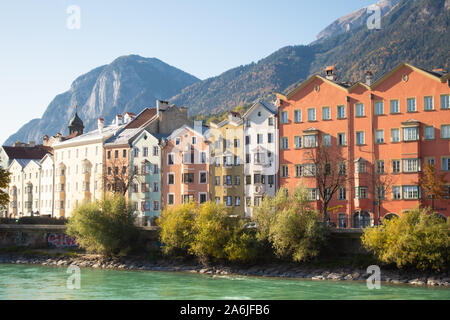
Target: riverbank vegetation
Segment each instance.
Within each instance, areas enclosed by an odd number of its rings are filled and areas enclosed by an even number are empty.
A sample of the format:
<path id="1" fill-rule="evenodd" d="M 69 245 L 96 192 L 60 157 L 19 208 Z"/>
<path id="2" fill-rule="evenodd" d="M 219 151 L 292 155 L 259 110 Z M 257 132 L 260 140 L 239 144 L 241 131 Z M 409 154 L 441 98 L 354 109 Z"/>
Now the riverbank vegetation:
<path id="1" fill-rule="evenodd" d="M 282 260 L 295 262 L 306 261 L 318 256 L 327 239 L 327 231 L 322 222 L 318 213 L 310 208 L 305 189 L 299 188 L 289 197 L 285 189 L 281 189 L 275 197 L 266 197 L 259 208 L 255 209 L 253 221 L 242 220 L 238 217 L 231 216 L 229 211 L 225 206 L 209 202 L 200 205 L 193 203 L 184 204 L 178 207 L 165 210 L 158 221 L 163 252 L 167 255 L 187 254 L 198 258 L 202 261 L 256 262 L 266 258 L 278 257 Z"/>
<path id="2" fill-rule="evenodd" d="M 138 235 L 138 230 L 135 224 L 135 217 L 130 206 L 124 196 L 117 194 L 112 195 L 105 195 L 103 199 L 93 202 L 83 204 L 77 207 L 73 212 L 67 223 L 67 234 L 76 238 L 79 246 L 89 252 L 98 253 L 106 256 L 123 255 L 131 250 Z"/>
<path id="3" fill-rule="evenodd" d="M 450 248 L 449 225 L 439 216 L 431 213 L 430 209 L 417 209 L 409 212 L 407 214 L 384 221 L 383 225 L 375 228 L 366 228 L 362 236 L 362 244 L 368 251 L 373 252 L 379 261 L 386 263 L 393 263 L 399 268 L 403 268 L 412 267 L 421 270 L 426 270 L 445 271 L 450 264 Z"/>

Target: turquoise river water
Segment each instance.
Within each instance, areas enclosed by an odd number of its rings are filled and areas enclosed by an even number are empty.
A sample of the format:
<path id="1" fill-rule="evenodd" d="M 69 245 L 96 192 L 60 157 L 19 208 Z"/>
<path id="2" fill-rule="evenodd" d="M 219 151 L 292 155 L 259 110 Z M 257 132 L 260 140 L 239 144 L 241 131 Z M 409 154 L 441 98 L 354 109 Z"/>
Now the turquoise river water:
<path id="1" fill-rule="evenodd" d="M 450 300 L 450 288 L 415 287 L 407 285 L 390 285 L 382 283 L 379 290 L 369 290 L 364 282 L 298 280 L 255 277 L 231 276 L 214 276 L 169 272 L 133 271 L 124 271 L 93 269 L 81 269 L 81 280 L 80 289 L 67 289 L 67 281 L 70 275 L 65 267 L 53 267 L 29 265 L 18 265 L 0 264 L 0 300 L 11 299 L 73 299 L 77 300 L 100 299 L 144 299 L 148 300 L 161 299 L 228 299 L 253 299 L 272 300 L 285 299 L 296 300 L 343 299 L 347 300 L 360 299 L 439 299 Z"/>

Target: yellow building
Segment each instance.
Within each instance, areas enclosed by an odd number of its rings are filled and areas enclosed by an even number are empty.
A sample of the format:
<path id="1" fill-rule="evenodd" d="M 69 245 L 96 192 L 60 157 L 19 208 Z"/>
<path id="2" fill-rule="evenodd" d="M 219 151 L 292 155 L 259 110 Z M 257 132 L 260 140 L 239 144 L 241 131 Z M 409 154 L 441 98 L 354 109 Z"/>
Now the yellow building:
<path id="1" fill-rule="evenodd" d="M 233 214 L 244 217 L 244 179 L 243 146 L 242 146 L 244 134 L 243 125 L 243 121 L 239 113 L 230 112 L 227 119 L 217 124 L 211 122 L 208 138 L 211 142 L 210 147 L 210 199 L 218 203 L 222 203 L 226 206 L 232 209 Z"/>

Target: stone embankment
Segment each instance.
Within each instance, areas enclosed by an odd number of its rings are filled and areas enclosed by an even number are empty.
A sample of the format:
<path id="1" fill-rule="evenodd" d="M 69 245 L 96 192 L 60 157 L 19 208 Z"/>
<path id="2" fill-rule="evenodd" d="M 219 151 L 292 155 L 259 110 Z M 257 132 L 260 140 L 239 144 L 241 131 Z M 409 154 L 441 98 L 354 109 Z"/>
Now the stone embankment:
<path id="1" fill-rule="evenodd" d="M 76 265 L 82 268 L 91 268 L 125 270 L 138 270 L 176 272 L 184 272 L 209 275 L 214 276 L 233 275 L 270 277 L 308 279 L 320 281 L 321 280 L 344 281 L 365 281 L 370 275 L 365 270 L 350 268 L 338 268 L 334 269 L 326 268 L 317 268 L 306 266 L 301 266 L 294 264 L 271 264 L 255 266 L 227 266 L 217 265 L 206 267 L 204 265 L 186 262 L 173 262 L 165 260 L 150 261 L 137 258 L 119 259 L 104 259 L 99 256 L 86 254 L 75 257 L 30 256 L 12 255 L 5 255 L 0 255 L 0 263 L 19 264 L 33 264 L 37 265 L 66 267 L 70 265 Z M 381 270 L 381 281 L 394 284 L 405 284 L 450 287 L 450 275 L 447 273 L 440 274 L 407 272 L 395 270 Z"/>

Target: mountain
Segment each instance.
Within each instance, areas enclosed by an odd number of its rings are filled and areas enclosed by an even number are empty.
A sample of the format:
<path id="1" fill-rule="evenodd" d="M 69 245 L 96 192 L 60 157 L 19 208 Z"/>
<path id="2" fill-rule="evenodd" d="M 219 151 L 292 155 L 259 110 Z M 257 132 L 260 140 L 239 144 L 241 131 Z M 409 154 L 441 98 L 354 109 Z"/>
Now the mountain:
<path id="1" fill-rule="evenodd" d="M 181 91 L 185 87 L 201 80 L 155 58 L 145 58 L 135 55 L 130 55 L 117 58 L 110 64 L 99 67 L 77 78 L 71 85 L 69 90 L 56 96 L 47 108 L 41 119 L 35 119 L 26 124 L 6 141 L 6 146 L 19 140 L 41 142 L 44 134 L 53 135 L 57 133 L 68 134 L 67 126 L 75 111 L 75 105 L 79 106 L 78 113 L 85 126 L 85 131 L 94 129 L 97 125 L 97 117 L 104 117 L 106 122 L 112 121 L 116 114 L 127 112 L 139 113 L 144 107 L 155 105 L 156 99 L 167 99 Z"/>
<path id="2" fill-rule="evenodd" d="M 370 9 L 368 13 L 368 9 L 374 6 L 368 6 L 338 19 L 328 26 L 317 35 L 318 40 L 331 37 L 360 27 L 367 23 L 368 18 L 375 13 Z M 380 9 L 381 18 L 382 17 L 390 13 L 393 8 L 401 1 L 399 0 L 381 0 L 374 5 Z"/>
<path id="3" fill-rule="evenodd" d="M 328 65 L 336 65 L 340 81 L 356 81 L 362 79 L 364 72 L 370 70 L 379 74 L 386 72 L 398 64 L 405 61 L 422 68 L 431 69 L 438 67 L 450 70 L 449 54 L 450 50 L 450 0 L 392 0 L 383 2 L 385 13 L 381 21 L 381 29 L 368 29 L 365 23 L 360 22 L 359 26 L 354 25 L 347 33 L 339 31 L 324 33 L 321 39 L 308 45 L 291 46 L 285 47 L 258 62 L 232 69 L 216 77 L 210 78 L 185 88 L 169 101 L 187 106 L 190 114 L 206 114 L 231 109 L 237 105 L 244 105 L 252 102 L 259 98 L 268 98 L 274 91 L 285 92 L 315 73 L 319 73 Z M 334 23 L 326 29 L 332 30 Z"/>

